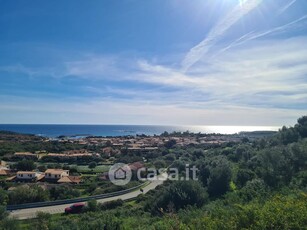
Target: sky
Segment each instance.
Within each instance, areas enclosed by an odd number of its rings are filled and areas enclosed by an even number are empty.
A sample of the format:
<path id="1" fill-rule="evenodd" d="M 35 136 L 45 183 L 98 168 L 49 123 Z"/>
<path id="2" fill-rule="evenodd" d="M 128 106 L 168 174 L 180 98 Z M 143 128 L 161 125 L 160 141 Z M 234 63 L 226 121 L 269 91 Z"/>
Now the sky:
<path id="1" fill-rule="evenodd" d="M 130 0 L 113 1 L 108 0 L 0 0 L 0 123 L 5 124 L 141 124 L 164 125 L 251 125 L 271 126 L 294 125 L 298 117 L 307 115 L 307 0 L 299 0 Z"/>

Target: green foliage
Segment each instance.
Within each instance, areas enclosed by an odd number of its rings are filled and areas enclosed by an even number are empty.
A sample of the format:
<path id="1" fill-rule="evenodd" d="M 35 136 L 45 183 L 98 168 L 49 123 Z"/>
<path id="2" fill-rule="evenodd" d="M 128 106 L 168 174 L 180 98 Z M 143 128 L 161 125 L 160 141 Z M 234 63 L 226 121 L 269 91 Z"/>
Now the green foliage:
<path id="1" fill-rule="evenodd" d="M 119 199 L 118 200 L 106 202 L 99 205 L 99 209 L 102 210 L 107 210 L 114 209 L 123 205 L 124 204 L 123 200 Z"/>
<path id="2" fill-rule="evenodd" d="M 169 154 L 164 157 L 166 161 L 173 162 L 175 159 L 176 161 L 176 155 L 174 154 Z"/>
<path id="3" fill-rule="evenodd" d="M 37 185 L 33 185 L 31 186 L 20 186 L 16 187 L 13 191 L 9 192 L 9 204 L 13 205 L 14 204 L 19 204 L 28 203 L 45 201 L 49 200 L 49 192 L 46 190 Z"/>
<path id="4" fill-rule="evenodd" d="M 74 225 L 79 227 L 78 228 L 78 229 L 87 230 L 98 229 L 115 230 L 120 229 L 121 222 L 118 218 L 113 215 L 107 215 L 109 214 L 99 215 L 98 219 L 97 216 L 90 213 L 88 214 L 83 214 L 79 219 L 75 220 Z M 64 227 L 66 228 L 61 228 L 64 229 L 72 229 L 70 228 Z M 52 228 L 55 229 L 57 228 Z"/>
<path id="5" fill-rule="evenodd" d="M 157 160 L 153 163 L 156 169 L 165 168 L 166 166 L 166 162 L 163 160 Z"/>
<path id="6" fill-rule="evenodd" d="M 49 191 L 50 195 L 50 199 L 53 200 L 58 200 L 69 199 L 73 198 L 80 197 L 81 194 L 80 191 L 69 186 L 54 186 L 56 187 L 52 187 Z"/>
<path id="7" fill-rule="evenodd" d="M 261 199 L 265 198 L 268 194 L 268 190 L 269 191 L 266 185 L 263 180 L 259 179 L 254 179 L 252 180 L 247 182 L 246 184 L 239 192 L 240 197 L 246 202 L 248 202 L 254 199 Z"/>
<path id="8" fill-rule="evenodd" d="M 255 178 L 256 176 L 256 175 L 252 170 L 248 169 L 239 169 L 236 176 L 236 183 L 239 187 L 243 187 L 247 182 Z"/>
<path id="9" fill-rule="evenodd" d="M 97 211 L 98 209 L 98 205 L 97 200 L 90 200 L 89 202 L 88 200 L 87 207 L 87 211 Z"/>
<path id="10" fill-rule="evenodd" d="M 304 117 L 299 118 L 296 126 L 295 127 L 298 131 L 298 132 L 302 138 L 303 138 L 307 137 L 307 116 L 302 116 Z"/>
<path id="11" fill-rule="evenodd" d="M 97 165 L 97 163 L 95 162 L 90 162 L 88 167 L 91 169 L 94 169 Z"/>
<path id="12" fill-rule="evenodd" d="M 52 217 L 51 214 L 42 212 L 37 212 L 36 215 L 36 220 L 35 218 L 34 223 L 33 225 L 34 229 L 41 230 L 49 230 L 51 217 Z"/>
<path id="13" fill-rule="evenodd" d="M 244 229 L 304 229 L 304 226 L 307 226 L 307 198 L 306 194 L 302 194 L 296 197 L 281 196 L 279 195 L 275 196 L 269 200 L 263 205 L 260 203 L 252 203 L 245 205 L 235 205 L 230 208 L 225 208 L 222 206 L 218 206 L 207 215 L 205 215 L 196 220 L 196 229 Z"/>
<path id="14" fill-rule="evenodd" d="M 7 205 L 9 198 L 7 192 L 1 188 L 0 189 L 0 205 Z"/>
<path id="15" fill-rule="evenodd" d="M 18 163 L 13 166 L 13 168 L 17 169 L 15 170 L 26 171 L 31 171 L 35 169 L 36 167 L 34 161 L 25 159 L 22 159 L 24 160 L 18 162 Z"/>
<path id="16" fill-rule="evenodd" d="M 281 142 L 282 143 L 286 145 L 290 143 L 296 142 L 300 139 L 298 138 L 303 138 L 307 137 L 307 116 L 302 116 L 304 117 L 299 118 L 296 125 L 294 127 L 286 128 L 284 125 L 282 128 L 279 132 L 277 136 L 278 138 Z"/>
<path id="17" fill-rule="evenodd" d="M 198 166 L 200 170 L 200 178 L 204 186 L 207 186 L 208 188 L 209 195 L 213 197 L 217 197 L 226 193 L 230 188 L 229 186 L 231 181 L 232 176 L 232 172 L 231 168 L 230 163 L 224 156 L 218 156 L 207 160 L 203 165 L 203 163 Z"/>
<path id="18" fill-rule="evenodd" d="M 282 128 L 280 134 L 280 138 L 282 143 L 285 144 L 294 143 L 292 142 L 297 142 L 299 138 L 299 132 L 298 134 L 297 129 L 293 128 L 286 128 L 285 126 L 283 127 Z"/>
<path id="19" fill-rule="evenodd" d="M 307 223 L 307 115 L 298 120 L 298 124 L 291 128 L 284 127 L 273 137 L 254 141 L 250 139 L 239 143 L 231 143 L 211 145 L 186 146 L 182 147 L 178 146 L 174 143 L 169 146 L 165 146 L 157 151 L 145 153 L 123 150 L 121 155 L 115 157 L 115 161 L 131 162 L 140 160 L 144 157 L 159 168 L 166 163 L 178 169 L 181 176 L 185 174 L 185 164 L 196 165 L 199 170 L 198 177 L 200 181 L 167 181 L 154 190 L 140 196 L 133 202 L 125 203 L 121 200 L 98 204 L 94 201 L 90 201 L 88 205 L 88 212 L 79 215 L 61 216 L 50 216 L 38 215 L 37 219 L 26 222 L 22 229 L 74 229 L 78 230 L 87 229 L 201 229 L 304 229 Z M 30 202 L 51 199 L 63 199 L 81 195 L 71 188 L 59 186 L 49 191 L 41 190 L 36 186 L 20 186 L 15 190 L 8 192 L 0 188 L 0 201 L 2 205 L 21 202 Z M 138 184 L 139 182 L 134 181 L 125 186 L 119 187 L 107 182 L 100 182 L 92 176 L 82 185 L 77 185 L 87 194 L 97 194 L 122 190 Z M 14 222 L 6 217 L 5 209 L 0 207 L 1 222 L 0 229 L 20 229 L 17 221 Z M 202 134 L 180 133 L 173 133 L 177 136 L 193 136 L 202 137 Z M 172 136 L 164 132 L 163 136 Z"/>
<path id="20" fill-rule="evenodd" d="M 147 209 L 151 209 L 153 213 L 173 212 L 186 207 L 190 205 L 193 206 L 200 207 L 208 201 L 208 195 L 204 188 L 196 181 L 175 181 L 167 188 L 158 193 L 154 198 L 154 204 L 150 201 L 147 205 Z"/>
<path id="21" fill-rule="evenodd" d="M 1 205 L 0 206 L 0 221 L 4 219 L 8 216 L 8 212 L 6 211 L 6 207 Z"/>
<path id="22" fill-rule="evenodd" d="M 219 196 L 224 194 L 229 190 L 229 186 L 231 179 L 231 170 L 229 165 L 227 164 L 222 164 L 210 169 L 210 175 L 208 179 L 208 191 L 211 197 L 212 196 Z"/>
<path id="23" fill-rule="evenodd" d="M 168 141 L 164 144 L 165 147 L 169 149 L 174 147 L 176 144 L 176 140 L 172 139 Z"/>
<path id="24" fill-rule="evenodd" d="M 0 223 L 0 229 L 7 230 L 17 230 L 21 229 L 19 222 L 15 219 L 11 218 L 7 218 L 3 219 Z"/>

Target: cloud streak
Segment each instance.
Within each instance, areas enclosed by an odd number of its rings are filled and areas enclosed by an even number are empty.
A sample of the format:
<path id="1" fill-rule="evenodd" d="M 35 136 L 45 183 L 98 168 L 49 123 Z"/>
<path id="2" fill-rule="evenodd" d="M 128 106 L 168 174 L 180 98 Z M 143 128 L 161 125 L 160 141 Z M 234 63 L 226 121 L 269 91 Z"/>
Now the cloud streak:
<path id="1" fill-rule="evenodd" d="M 238 39 L 236 40 L 226 47 L 222 49 L 218 52 L 218 55 L 232 48 L 243 44 L 249 41 L 269 35 L 280 32 L 281 33 L 285 32 L 289 29 L 291 29 L 294 25 L 303 21 L 307 19 L 307 15 L 305 15 L 301 17 L 288 23 L 281 26 L 275 27 L 265 31 L 257 32 L 250 32 L 242 36 Z"/>
<path id="2" fill-rule="evenodd" d="M 192 48 L 187 54 L 182 62 L 182 68 L 185 73 L 188 69 L 202 58 L 217 41 L 222 36 L 223 36 L 226 31 L 240 20 L 244 16 L 257 7 L 261 2 L 261 0 L 250 0 L 245 2 L 241 5 L 238 5 L 229 13 L 218 22 L 209 33 L 207 37 L 197 45 Z"/>
<path id="3" fill-rule="evenodd" d="M 7 91 L 0 94 L 0 101 L 10 100 L 0 105 L 0 119 L 9 123 L 9 119 L 14 119 L 8 114 L 14 114 L 16 121 L 24 115 L 28 121 L 33 120 L 33 114 L 38 119 L 48 119 L 44 122 L 53 123 L 60 120 L 64 123 L 106 123 L 173 124 L 245 124 L 283 124 L 286 120 L 295 119 L 306 112 L 307 90 L 307 82 L 306 78 L 307 68 L 307 36 L 296 33 L 286 34 L 286 32 L 298 32 L 294 30 L 303 28 L 307 15 L 282 25 L 276 21 L 265 20 L 265 24 L 247 25 L 244 32 L 235 34 L 238 28 L 232 28 L 239 20 L 258 6 L 262 1 L 251 0 L 242 2 L 243 6 L 238 6 L 222 18 L 209 32 L 206 38 L 187 53 L 182 63 L 182 69 L 175 68 L 178 63 L 161 65 L 161 58 L 151 62 L 149 58 L 140 59 L 124 56 L 120 54 L 110 56 L 99 53 L 87 55 L 83 53 L 58 62 L 53 65 L 36 68 L 24 65 L 16 65 L 0 67 L 0 71 L 9 73 L 12 78 L 22 75 L 28 75 L 34 78 L 41 76 L 48 78 L 48 84 L 57 81 L 49 90 L 58 96 L 62 90 L 67 94 L 61 94 L 61 100 L 53 95 L 42 95 L 38 90 L 36 100 L 30 97 L 36 96 L 29 91 L 19 92 L 20 88 L 13 86 L 19 83 L 8 82 L 12 85 L 12 92 Z M 290 1 L 278 11 L 283 13 L 296 1 Z M 14 101 L 11 96 L 15 94 L 25 96 L 24 100 L 19 98 Z M 230 41 L 227 35 L 229 29 L 236 29 L 228 34 L 237 36 Z M 282 37 L 268 35 L 285 33 Z M 242 114 L 246 117 L 246 121 L 241 120 Z M 72 97 L 68 96 L 70 92 L 75 92 Z M 209 53 L 210 59 L 203 59 Z M 266 27 L 270 25 L 280 25 L 276 27 Z M 214 51 L 213 58 L 210 51 Z M 248 42 L 248 46 L 242 45 Z"/>
<path id="4" fill-rule="evenodd" d="M 303 47 L 307 41 L 307 37 L 299 37 L 285 40 L 277 40 L 255 41 L 249 45 L 248 49 L 243 47 L 238 47 L 231 52 L 227 52 L 222 56 L 195 66 L 189 73 L 183 73 L 177 70 L 161 66 L 153 65 L 147 62 L 141 62 L 140 67 L 140 74 L 132 76 L 131 80 L 144 82 L 154 84 L 158 84 L 181 89 L 181 93 L 190 95 L 189 101 L 199 101 L 193 105 L 202 108 L 208 108 L 208 102 L 213 102 L 215 108 L 228 106 L 230 105 L 265 108 L 295 108 L 306 109 L 305 101 L 307 97 L 307 83 L 305 77 L 307 70 L 307 49 Z M 176 97 L 181 98 L 179 93 Z"/>
<path id="5" fill-rule="evenodd" d="M 279 15 L 284 13 L 287 9 L 293 5 L 297 0 L 292 0 L 290 1 L 283 7 L 279 10 L 277 14 Z"/>

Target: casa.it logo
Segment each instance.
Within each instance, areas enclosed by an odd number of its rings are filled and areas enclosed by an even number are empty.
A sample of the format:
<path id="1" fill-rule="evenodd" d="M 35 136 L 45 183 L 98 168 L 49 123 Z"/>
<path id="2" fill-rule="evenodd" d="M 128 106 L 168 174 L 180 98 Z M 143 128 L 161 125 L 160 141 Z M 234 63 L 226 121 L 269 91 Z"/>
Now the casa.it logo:
<path id="1" fill-rule="evenodd" d="M 114 164 L 109 170 L 108 175 L 110 180 L 113 184 L 118 185 L 120 186 L 125 185 L 130 182 L 132 175 L 132 173 L 130 167 L 126 164 L 120 163 L 116 163 L 118 164 Z"/>

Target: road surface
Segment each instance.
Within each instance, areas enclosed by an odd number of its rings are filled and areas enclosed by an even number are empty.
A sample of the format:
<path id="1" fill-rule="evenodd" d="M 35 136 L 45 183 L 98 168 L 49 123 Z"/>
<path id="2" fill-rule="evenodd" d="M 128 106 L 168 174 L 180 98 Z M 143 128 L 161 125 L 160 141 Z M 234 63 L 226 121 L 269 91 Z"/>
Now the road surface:
<path id="1" fill-rule="evenodd" d="M 69 204 L 60 205 L 41 207 L 35 208 L 31 208 L 15 210 L 10 212 L 10 217 L 12 217 L 18 219 L 28 219 L 35 218 L 38 211 L 39 212 L 43 212 L 53 214 L 60 213 L 64 213 L 64 209 L 67 207 L 71 206 L 73 203 Z M 138 195 L 142 194 L 141 190 L 136 190 L 125 194 L 96 200 L 100 203 L 103 203 L 120 199 L 122 200 L 126 200 L 137 197 Z M 156 180 L 151 180 L 151 183 L 142 188 L 144 193 L 146 193 L 151 190 L 156 188 L 157 186 L 162 184 L 166 179 L 168 175 L 166 174 L 168 173 L 164 173 L 160 175 L 159 175 Z"/>

